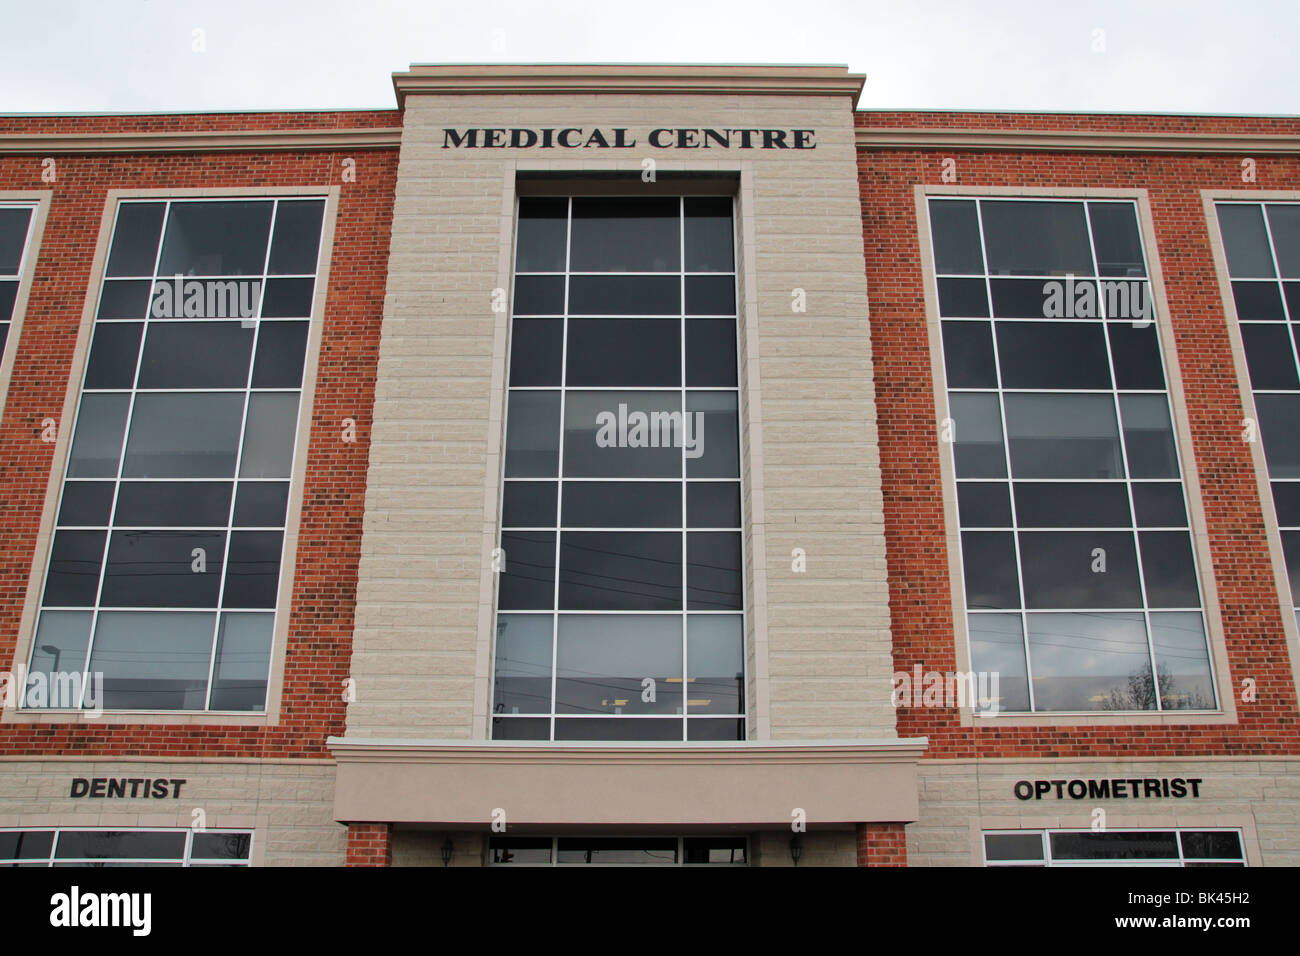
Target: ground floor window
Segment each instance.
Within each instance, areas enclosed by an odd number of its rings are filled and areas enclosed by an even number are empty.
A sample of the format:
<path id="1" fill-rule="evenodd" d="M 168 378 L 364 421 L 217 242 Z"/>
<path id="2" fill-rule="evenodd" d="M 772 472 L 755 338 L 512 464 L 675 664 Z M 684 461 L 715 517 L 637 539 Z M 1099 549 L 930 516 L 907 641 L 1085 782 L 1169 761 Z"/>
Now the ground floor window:
<path id="1" fill-rule="evenodd" d="M 0 866 L 37 867 L 64 866 L 95 867 L 146 866 L 250 866 L 253 834 L 247 831 L 208 830 L 198 831 L 186 828 L 163 829 L 48 828 L 44 829 L 0 829 Z"/>
<path id="2" fill-rule="evenodd" d="M 1240 831 L 1232 829 L 1208 829 L 1204 830 L 1023 830 L 984 832 L 983 837 L 985 862 L 987 866 L 1199 866 L 1246 866 Z"/>
<path id="3" fill-rule="evenodd" d="M 538 866 L 561 865 L 665 866 L 710 864 L 717 865 L 748 865 L 748 840 L 744 837 L 581 837 L 512 837 L 491 837 L 488 849 L 488 864 Z"/>

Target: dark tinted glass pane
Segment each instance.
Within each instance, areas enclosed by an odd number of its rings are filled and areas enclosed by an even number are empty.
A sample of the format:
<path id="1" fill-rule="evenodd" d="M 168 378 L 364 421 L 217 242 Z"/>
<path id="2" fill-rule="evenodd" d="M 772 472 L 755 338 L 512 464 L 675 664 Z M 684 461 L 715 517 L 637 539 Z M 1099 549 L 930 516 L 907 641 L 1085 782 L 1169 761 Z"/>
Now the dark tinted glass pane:
<path id="1" fill-rule="evenodd" d="M 129 276 L 153 276 L 154 268 L 165 209 L 164 203 L 121 203 L 118 207 L 113 239 L 106 272 L 108 277 Z"/>
<path id="2" fill-rule="evenodd" d="M 231 477 L 233 473 L 245 399 L 240 394 L 155 393 L 136 396 L 123 469 L 124 477 L 159 478 L 182 477 Z"/>
<path id="3" fill-rule="evenodd" d="M 678 198 L 581 198 L 573 200 L 573 212 L 570 269 L 574 271 L 617 272 L 678 271 L 680 267 L 680 203 Z"/>
<path id="4" fill-rule="evenodd" d="M 8 323 L 12 318 L 17 292 L 18 282 L 10 280 L 0 282 L 0 323 Z M 0 328 L 0 332 L 7 333 L 8 329 L 7 324 Z"/>
<path id="5" fill-rule="evenodd" d="M 223 607 L 275 608 L 283 536 L 283 532 L 239 531 L 231 534 L 225 586 L 222 601 Z"/>
<path id="6" fill-rule="evenodd" d="M 53 845 L 53 830 L 44 831 L 16 831 L 0 832 L 0 860 L 31 859 L 48 858 Z"/>
<path id="7" fill-rule="evenodd" d="M 687 534 L 687 598 L 688 610 L 741 610 L 743 586 L 742 579 L 743 557 L 739 532 L 692 532 Z"/>
<path id="8" fill-rule="evenodd" d="M 746 863 L 746 840 L 742 837 L 731 838 L 717 837 L 707 838 L 684 838 L 683 843 L 684 854 L 683 862 L 688 864 L 723 863 Z M 695 739 L 688 730 L 688 738 Z"/>
<path id="9" fill-rule="evenodd" d="M 104 547 L 105 531 L 57 531 L 54 537 L 42 603 L 47 606 L 85 607 L 94 605 Z"/>
<path id="10" fill-rule="evenodd" d="M 215 607 L 222 577 L 222 564 L 226 533 L 207 531 L 114 531 L 111 537 L 101 600 L 103 607 Z M 202 554 L 195 555 L 195 549 L 202 549 Z"/>
<path id="11" fill-rule="evenodd" d="M 1286 482 L 1273 482 L 1271 486 L 1278 524 L 1283 527 L 1289 527 L 1300 526 L 1300 483 Z"/>
<path id="12" fill-rule="evenodd" d="M 1043 856 L 1043 843 L 1041 834 L 1036 831 L 1019 834 L 985 834 L 985 858 L 990 861 L 1001 860 L 1041 860 Z"/>
<path id="13" fill-rule="evenodd" d="M 682 714 L 683 672 L 682 619 L 675 615 L 561 615 L 558 621 L 556 653 L 555 696 L 557 712 L 575 714 Z M 642 694 L 647 677 L 653 682 L 655 694 Z"/>
<path id="14" fill-rule="evenodd" d="M 1096 296 L 1096 286 L 1086 280 L 1070 285 L 1057 280 L 1023 279 L 991 279 L 990 284 L 994 316 L 1010 318 L 1095 318 L 1100 314 Z M 1084 291 L 1091 288 L 1091 294 Z"/>
<path id="15" fill-rule="evenodd" d="M 564 270 L 566 241 L 568 200 L 563 198 L 524 197 L 519 200 L 519 218 L 517 230 L 516 272 L 559 272 Z"/>
<path id="16" fill-rule="evenodd" d="M 315 284 L 315 280 L 310 278 L 292 278 L 267 280 L 262 307 L 261 316 L 267 318 L 310 318 L 312 314 L 312 303 Z"/>
<path id="17" fill-rule="evenodd" d="M 215 616 L 213 612 L 122 612 L 100 611 L 89 669 L 104 672 L 103 706 L 107 709 L 174 709 L 203 710 L 206 705 L 209 669 L 211 663 Z"/>
<path id="18" fill-rule="evenodd" d="M 1153 483 L 1144 482 L 1132 484 L 1132 491 L 1138 527 L 1175 527 L 1186 526 L 1187 520 L 1181 483 Z"/>
<path id="19" fill-rule="evenodd" d="M 143 327 L 143 323 L 100 323 L 95 326 L 84 386 L 89 389 L 106 388 L 131 388 L 134 382 L 139 351 L 140 338 Z"/>
<path id="20" fill-rule="evenodd" d="M 117 526 L 171 526 L 184 527 L 225 526 L 228 520 L 232 487 L 231 482 L 123 482 L 120 487 L 114 521 Z"/>
<path id="21" fill-rule="evenodd" d="M 1010 532 L 965 532 L 961 535 L 967 608 L 974 609 L 1018 608 L 1020 604 L 1013 536 Z"/>
<path id="22" fill-rule="evenodd" d="M 687 635 L 688 639 L 687 666 L 688 689 L 687 710 L 692 715 L 718 715 L 744 713 L 744 639 L 743 620 L 740 615 L 709 614 L 688 616 Z"/>
<path id="23" fill-rule="evenodd" d="M 1110 387 L 1111 381 L 1104 331 L 1101 323 L 1053 322 L 998 322 L 996 330 L 1003 388 L 1097 389 Z"/>
<path id="24" fill-rule="evenodd" d="M 1300 395 L 1290 394 L 1256 394 L 1255 398 L 1256 408 L 1259 415 L 1259 430 L 1264 446 L 1270 478 L 1300 478 Z"/>
<path id="25" fill-rule="evenodd" d="M 570 276 L 569 295 L 570 313 L 576 315 L 679 315 L 681 310 L 681 292 L 679 279 L 674 276 L 580 276 Z"/>
<path id="26" fill-rule="evenodd" d="M 684 199 L 685 218 L 684 229 L 685 259 L 685 270 L 689 272 L 731 272 L 734 266 L 733 251 L 732 200 L 728 197 L 702 197 Z"/>
<path id="27" fill-rule="evenodd" d="M 493 707 L 496 714 L 547 713 L 551 712 L 554 633 L 554 617 L 548 614 L 502 614 L 497 618 L 493 680 Z"/>
<path id="28" fill-rule="evenodd" d="M 982 483 L 962 482 L 957 485 L 959 516 L 960 524 L 964 527 L 1009 527 L 1011 523 L 1010 500 L 1006 483 Z"/>
<path id="29" fill-rule="evenodd" d="M 1287 568 L 1293 604 L 1300 606 L 1300 532 L 1294 531 L 1283 531 L 1281 536 L 1285 560 Z M 46 603 L 52 603 L 47 598 Z"/>
<path id="30" fill-rule="evenodd" d="M 570 319 L 568 333 L 568 357 L 566 371 L 569 386 L 676 386 L 681 384 L 681 322 L 671 319 Z"/>
<path id="31" fill-rule="evenodd" d="M 953 442 L 957 477 L 993 478 L 1006 476 L 1006 460 L 1002 437 L 1001 415 L 997 395 L 953 393 L 949 398 L 951 422 L 951 432 L 943 437 Z"/>
<path id="32" fill-rule="evenodd" d="M 284 525 L 290 485 L 286 482 L 254 482 L 244 481 L 239 483 L 233 519 L 234 526 L 272 527 Z"/>
<path id="33" fill-rule="evenodd" d="M 566 527 L 681 527 L 681 485 L 677 482 L 570 482 L 565 484 L 563 494 L 562 525 Z"/>
<path id="34" fill-rule="evenodd" d="M 1216 207 L 1228 263 L 1231 278 L 1274 277 L 1274 270 L 1267 237 L 1260 207 L 1254 204 L 1221 204 Z"/>
<path id="35" fill-rule="evenodd" d="M 1143 532 L 1139 534 L 1148 607 L 1199 607 L 1200 603 L 1190 539 L 1188 532 Z"/>
<path id="36" fill-rule="evenodd" d="M 706 527 L 739 528 L 741 519 L 740 485 L 732 482 L 687 482 L 687 523 L 689 527 Z"/>
<path id="37" fill-rule="evenodd" d="M 689 276 L 685 278 L 686 315 L 734 315 L 736 311 L 734 277 L 730 274 L 719 276 Z"/>
<path id="38" fill-rule="evenodd" d="M 227 613 L 222 615 L 219 627 L 210 706 L 210 710 L 259 711 L 264 708 L 269 671 L 274 615 L 269 613 Z"/>
<path id="39" fill-rule="evenodd" d="M 1126 527 L 1131 525 L 1127 492 L 1123 485 L 1115 483 L 1037 483 L 1015 482 L 1016 515 L 1019 526 L 1056 528 L 1075 527 Z"/>
<path id="40" fill-rule="evenodd" d="M 1029 686 L 1022 621 L 1020 614 L 972 613 L 967 615 L 972 667 L 978 674 L 1000 674 L 997 699 L 977 700 L 978 710 L 985 713 L 1030 711 Z M 976 695 L 993 692 L 992 686 L 983 692 L 977 682 Z"/>
<path id="41" fill-rule="evenodd" d="M 986 285 L 984 279 L 967 279 L 939 278 L 938 283 L 939 311 L 943 317 L 985 317 L 990 316 Z"/>
<path id="42" fill-rule="evenodd" d="M 510 364 L 510 386 L 560 386 L 561 374 L 563 343 L 563 319 L 516 319 L 512 325 Z"/>
<path id="43" fill-rule="evenodd" d="M 1208 858 L 1212 859 L 1241 858 L 1242 854 L 1239 833 L 1228 831 L 1185 831 L 1180 834 L 1184 858 Z"/>
<path id="44" fill-rule="evenodd" d="M 190 853 L 192 859 L 233 859 L 244 860 L 248 859 L 251 845 L 250 833 L 233 833 L 195 832 Z"/>
<path id="45" fill-rule="evenodd" d="M 687 414 L 692 427 L 687 442 L 684 450 L 688 477 L 695 478 L 715 477 L 720 478 L 739 478 L 739 434 L 737 397 L 734 392 L 687 392 Z"/>
<path id="46" fill-rule="evenodd" d="M 1297 379 L 1296 361 L 1292 351 L 1292 339 L 1287 327 L 1283 325 L 1242 324 L 1240 328 L 1252 387 L 1256 389 L 1296 389 L 1300 383 Z"/>
<path id="47" fill-rule="evenodd" d="M 1084 860 L 1119 859 L 1147 859 L 1178 858 L 1178 850 L 1174 831 L 1166 832 L 1143 832 L 1137 833 L 1113 832 L 1050 833 L 1052 851 L 1054 859 Z"/>
<path id="48" fill-rule="evenodd" d="M 1278 285 L 1274 282 L 1246 281 L 1233 281 L 1232 286 L 1233 296 L 1239 320 L 1281 320 L 1285 317 Z"/>
<path id="49" fill-rule="evenodd" d="M 554 740 L 674 741 L 682 739 L 682 720 L 678 718 L 657 718 L 623 719 L 615 718 L 556 718 Z"/>
<path id="50" fill-rule="evenodd" d="M 554 605 L 555 534 L 551 532 L 502 532 L 501 543 L 498 607 L 502 610 L 516 610 L 551 609 Z"/>
<path id="51" fill-rule="evenodd" d="M 1300 277 L 1300 204 L 1271 204 L 1267 206 L 1267 212 L 1274 251 L 1281 277 L 1293 278 Z"/>
<path id="52" fill-rule="evenodd" d="M 643 533 L 567 532 L 562 533 L 560 567 L 560 608 L 577 610 L 678 610 L 682 608 L 682 546 L 680 533 L 654 532 Z"/>
<path id="53" fill-rule="evenodd" d="M 1290 316 L 1294 320 L 1300 319 L 1300 282 L 1292 281 L 1283 283 L 1286 306 Z M 1296 328 L 1293 322 L 1293 332 Z"/>
<path id="54" fill-rule="evenodd" d="M 142 830 L 114 831 L 92 830 L 84 831 L 62 830 L 59 834 L 55 857 L 59 859 L 86 858 L 132 858 L 151 859 L 155 858 L 178 859 L 183 857 L 186 835 L 184 831 L 146 831 Z"/>
<path id="55" fill-rule="evenodd" d="M 683 418 L 680 413 L 680 392 L 588 391 L 570 390 L 565 401 L 564 473 L 572 477 L 600 477 L 681 478 L 682 454 L 702 448 L 695 417 Z"/>
<path id="56" fill-rule="evenodd" d="M 32 212 L 31 208 L 0 208 L 0 275 L 17 275 L 21 262 Z M 150 274 L 149 269 L 143 274 Z"/>
<path id="57" fill-rule="evenodd" d="M 1039 201 L 982 201 L 981 210 L 989 272 L 996 275 L 1090 275 L 1094 273 L 1083 203 Z"/>
<path id="58" fill-rule="evenodd" d="M 557 482 L 531 482 L 511 481 L 504 483 L 503 498 L 503 527 L 554 527 L 556 523 Z"/>
<path id="59" fill-rule="evenodd" d="M 677 863 L 677 838 L 584 838 L 559 839 L 557 863 L 608 863 L 625 864 L 648 863 Z"/>
<path id="60" fill-rule="evenodd" d="M 78 413 L 67 472 L 69 477 L 116 477 L 130 398 L 127 394 L 90 394 L 83 394 Z"/>
<path id="61" fill-rule="evenodd" d="M 564 311 L 564 296 L 565 280 L 563 276 L 530 276 L 520 275 L 514 279 L 514 315 L 562 315 Z"/>
<path id="62" fill-rule="evenodd" d="M 68 481 L 64 484 L 58 520 L 58 524 L 62 526 L 78 525 L 95 526 L 107 526 L 112 503 L 114 483 L 109 482 Z"/>
<path id="63" fill-rule="evenodd" d="M 1048 613 L 1027 615 L 1029 652 L 1034 668 L 1033 687 L 1037 711 L 1133 711 L 1156 710 L 1157 701 L 1145 626 L 1142 613 L 1089 613 Z"/>
<path id="64" fill-rule="evenodd" d="M 744 718 L 719 719 L 715 718 L 692 718 L 687 721 L 687 739 L 693 741 L 730 741 L 746 739 Z M 743 853 L 737 853 L 737 862 L 744 862 Z M 686 862 L 706 862 L 705 860 L 691 861 Z"/>
<path id="65" fill-rule="evenodd" d="M 98 319 L 115 319 L 119 318 L 144 319 L 149 311 L 150 292 L 152 285 L 151 280 L 110 280 L 103 283 L 97 314 Z"/>
<path id="66" fill-rule="evenodd" d="M 268 271 L 273 274 L 312 274 L 316 272 L 324 204 L 324 200 L 303 200 L 299 201 L 280 201 L 277 208 Z"/>
<path id="67" fill-rule="evenodd" d="M 1029 609 L 1141 608 L 1142 604 L 1133 537 L 1129 532 L 1021 532 L 1020 551 L 1026 603 Z"/>
<path id="68" fill-rule="evenodd" d="M 252 381 L 253 388 L 297 388 L 301 385 L 309 325 L 307 322 L 276 322 L 264 321 L 259 323 Z"/>
<path id="69" fill-rule="evenodd" d="M 1113 399 L 1107 395 L 1009 394 L 1004 397 L 1013 474 L 1016 478 L 1106 478 L 1123 477 L 1123 463 L 1116 425 Z"/>
<path id="70" fill-rule="evenodd" d="M 291 471 L 298 415 L 298 394 L 293 392 L 254 392 L 249 396 L 242 450 L 239 465 L 239 473 L 241 478 L 289 478 Z"/>
<path id="71" fill-rule="evenodd" d="M 686 331 L 686 385 L 691 386 L 733 386 L 737 385 L 736 324 L 734 319 L 690 319 L 685 323 Z"/>
<path id="72" fill-rule="evenodd" d="M 138 388 L 243 388 L 246 384 L 255 329 L 238 322 L 151 322 L 145 341 L 138 381 Z"/>
<path id="73" fill-rule="evenodd" d="M 1098 274 L 1104 276 L 1145 276 L 1144 260 L 1134 206 L 1130 203 L 1116 203 L 1094 202 L 1088 204 L 1093 240 L 1098 266 Z"/>
<path id="74" fill-rule="evenodd" d="M 558 473 L 558 455 L 560 432 L 560 395 L 558 391 L 548 392 L 513 392 L 509 395 L 507 425 L 505 473 L 506 477 L 555 477 Z"/>
<path id="75" fill-rule="evenodd" d="M 489 842 L 490 852 L 490 862 L 494 864 L 551 862 L 552 839 L 548 837 L 539 838 L 517 837 L 491 837 Z"/>
<path id="76" fill-rule="evenodd" d="M 1122 323 L 1107 323 L 1107 330 L 1109 337 L 1117 387 L 1123 389 L 1164 389 L 1165 383 L 1155 323 L 1138 327 Z"/>
<path id="77" fill-rule="evenodd" d="M 996 366 L 990 326 L 988 322 L 966 322 L 948 321 L 942 323 L 942 334 L 947 385 L 951 388 L 989 388 L 997 386 Z"/>
<path id="78" fill-rule="evenodd" d="M 550 719 L 506 718 L 494 716 L 492 722 L 492 739 L 513 740 L 550 740 Z"/>
<path id="79" fill-rule="evenodd" d="M 1125 395 L 1120 397 L 1120 403 L 1128 465 L 1131 478 L 1177 478 L 1179 472 L 1167 401 L 1164 395 Z"/>
<path id="80" fill-rule="evenodd" d="M 929 206 L 936 271 L 940 274 L 981 274 L 983 270 L 976 202 L 966 200 L 931 200 Z"/>
<path id="81" fill-rule="evenodd" d="M 255 275 L 263 273 L 273 203 L 266 201 L 217 201 L 213 202 L 178 202 L 172 204 L 166 227 L 158 272 L 159 276 L 187 275 L 212 276 Z"/>

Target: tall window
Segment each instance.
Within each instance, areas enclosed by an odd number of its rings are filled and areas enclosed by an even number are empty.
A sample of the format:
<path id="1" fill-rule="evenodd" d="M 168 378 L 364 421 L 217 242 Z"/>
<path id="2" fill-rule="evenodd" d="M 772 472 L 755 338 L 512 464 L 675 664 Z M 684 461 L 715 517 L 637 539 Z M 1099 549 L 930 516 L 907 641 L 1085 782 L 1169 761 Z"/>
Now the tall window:
<path id="1" fill-rule="evenodd" d="M 3 356 L 13 318 L 17 295 L 21 279 L 27 266 L 28 241 L 35 208 L 31 203 L 0 202 L 0 356 Z"/>
<path id="2" fill-rule="evenodd" d="M 732 740 L 745 737 L 741 515 L 735 267 L 732 202 L 729 198 L 522 198 L 518 213 L 493 690 L 493 736 L 502 739 L 609 740 Z"/>
<path id="3" fill-rule="evenodd" d="M 159 710 L 259 711 L 264 710 L 300 399 L 324 208 L 323 199 L 120 202 L 95 319 L 32 649 L 27 706 Z"/>
<path id="4" fill-rule="evenodd" d="M 1216 701 L 1194 554 L 1154 310 L 1135 206 L 1132 202 L 934 199 L 929 204 L 950 418 L 942 430 L 953 451 L 972 670 L 999 674 L 999 699 L 979 702 L 980 713 L 1214 709 Z"/>
<path id="5" fill-rule="evenodd" d="M 1251 203 L 1225 202 L 1216 205 L 1257 415 L 1258 438 L 1262 441 L 1287 566 L 1294 609 L 1300 609 L 1300 381 L 1296 339 L 1300 326 L 1300 203 Z"/>

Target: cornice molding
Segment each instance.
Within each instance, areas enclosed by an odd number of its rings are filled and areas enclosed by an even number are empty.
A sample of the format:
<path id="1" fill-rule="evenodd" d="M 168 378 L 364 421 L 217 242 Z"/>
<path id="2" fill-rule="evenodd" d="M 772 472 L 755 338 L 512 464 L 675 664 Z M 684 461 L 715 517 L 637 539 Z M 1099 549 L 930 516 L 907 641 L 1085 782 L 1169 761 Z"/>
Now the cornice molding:
<path id="1" fill-rule="evenodd" d="M 749 741 L 732 744 L 700 743 L 639 745 L 571 742 L 466 741 L 329 737 L 326 744 L 338 763 L 498 764 L 584 764 L 617 765 L 650 764 L 850 764 L 915 763 L 927 749 L 928 738 L 830 741 Z"/>
<path id="2" fill-rule="evenodd" d="M 304 151 L 334 149 L 382 149 L 400 147 L 401 127 L 387 128 L 337 129 L 331 128 L 256 131 L 252 130 L 220 131 L 162 131 L 88 134 L 84 133 L 0 133 L 0 154 L 37 154 L 46 155 L 130 153 L 224 152 L 229 151 Z"/>
<path id="3" fill-rule="evenodd" d="M 859 149 L 932 149 L 936 148 L 1025 151 L 1227 153 L 1243 155 L 1300 153 L 1300 135 L 1198 133 L 1063 131 L 933 128 L 891 128 L 870 127 L 855 129 L 856 144 Z"/>
<path id="4" fill-rule="evenodd" d="M 849 96 L 855 105 L 865 82 L 865 75 L 849 73 L 846 66 L 620 65 L 462 65 L 416 64 L 408 72 L 392 74 L 399 108 L 403 108 L 407 94 L 458 95 L 505 94 L 612 94 L 627 93 L 685 95 L 758 95 Z"/>

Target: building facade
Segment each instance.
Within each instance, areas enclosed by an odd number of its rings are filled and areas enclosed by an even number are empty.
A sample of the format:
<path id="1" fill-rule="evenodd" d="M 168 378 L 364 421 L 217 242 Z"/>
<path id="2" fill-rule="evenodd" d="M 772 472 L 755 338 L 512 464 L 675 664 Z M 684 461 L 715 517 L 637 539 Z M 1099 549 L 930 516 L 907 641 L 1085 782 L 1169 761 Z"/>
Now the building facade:
<path id="1" fill-rule="evenodd" d="M 103 859 L 210 865 L 737 865 L 1287 865 L 1300 861 L 1300 748 L 1295 667 L 1300 509 L 1294 500 L 1300 373 L 1291 315 L 1300 313 L 1300 122 L 1285 118 L 918 113 L 856 110 L 863 79 L 837 67 L 416 67 L 394 77 L 397 111 L 0 119 L 0 318 L 6 317 L 0 442 L 7 468 L 0 657 L 9 671 L 0 722 L 0 857 L 32 865 Z"/>

